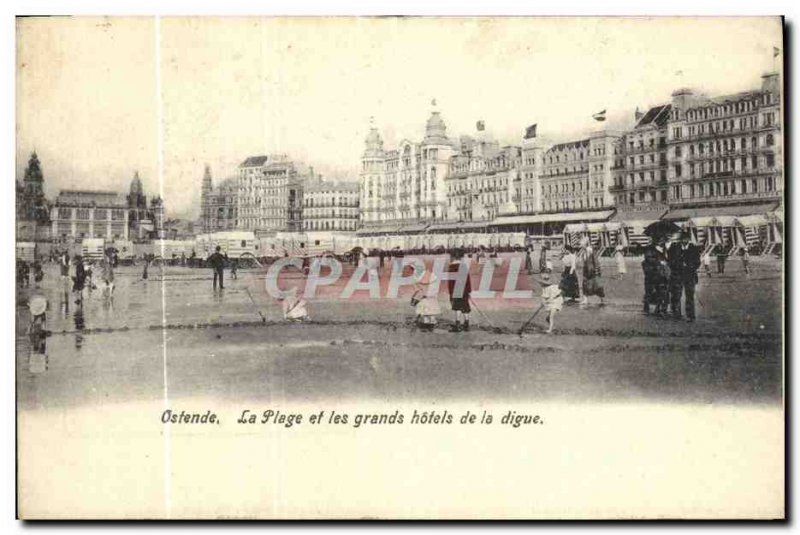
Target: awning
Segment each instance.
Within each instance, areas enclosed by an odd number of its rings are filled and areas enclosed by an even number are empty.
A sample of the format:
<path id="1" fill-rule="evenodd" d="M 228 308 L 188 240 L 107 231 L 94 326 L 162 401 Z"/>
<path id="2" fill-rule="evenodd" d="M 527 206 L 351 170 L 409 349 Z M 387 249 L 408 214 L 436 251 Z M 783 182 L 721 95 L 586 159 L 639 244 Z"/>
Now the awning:
<path id="1" fill-rule="evenodd" d="M 761 214 L 755 214 L 736 218 L 738 224 L 745 227 L 755 227 L 760 226 L 767 225 L 769 221 L 765 215 Z"/>
<path id="2" fill-rule="evenodd" d="M 418 224 L 400 227 L 397 231 L 402 232 L 423 232 L 430 225 L 426 223 Z"/>
<path id="3" fill-rule="evenodd" d="M 572 224 L 567 224 L 564 228 L 564 232 L 568 234 L 583 232 L 587 231 L 587 226 L 582 223 L 574 223 Z"/>
<path id="4" fill-rule="evenodd" d="M 693 227 L 710 227 L 719 226 L 716 222 L 716 218 L 708 216 L 702 217 L 694 217 L 690 219 L 686 222 L 686 226 Z"/>
<path id="5" fill-rule="evenodd" d="M 776 206 L 775 201 L 770 203 L 765 203 L 720 207 L 688 208 L 671 210 L 662 218 L 666 220 L 674 220 L 687 219 L 699 217 L 735 216 L 741 216 L 757 214 L 765 214 L 775 210 Z"/>
<path id="6" fill-rule="evenodd" d="M 731 227 L 736 226 L 737 217 L 732 216 L 721 215 L 714 218 L 718 226 L 725 227 Z"/>
<path id="7" fill-rule="evenodd" d="M 431 225 L 428 229 L 429 232 L 444 230 L 455 230 L 478 229 L 485 228 L 489 222 L 481 221 L 464 221 L 462 222 L 443 223 Z"/>
<path id="8" fill-rule="evenodd" d="M 630 220 L 623 223 L 625 228 L 632 229 L 633 232 L 638 233 L 643 233 L 645 228 L 651 224 L 655 222 L 655 220 Z"/>
<path id="9" fill-rule="evenodd" d="M 649 221 L 651 222 L 662 218 L 668 211 L 665 207 L 660 209 L 644 210 L 618 210 L 611 219 L 611 221 L 618 221 L 627 223 L 629 221 Z"/>
<path id="10" fill-rule="evenodd" d="M 492 221 L 491 225 L 509 225 L 528 224 L 558 222 L 563 222 L 606 221 L 614 212 L 614 210 L 606 210 L 602 211 L 565 213 L 540 214 L 521 216 L 498 217 Z"/>
<path id="11" fill-rule="evenodd" d="M 397 232 L 400 228 L 397 226 L 388 226 L 386 227 L 363 228 L 356 231 L 356 236 L 381 236 L 390 233 Z"/>

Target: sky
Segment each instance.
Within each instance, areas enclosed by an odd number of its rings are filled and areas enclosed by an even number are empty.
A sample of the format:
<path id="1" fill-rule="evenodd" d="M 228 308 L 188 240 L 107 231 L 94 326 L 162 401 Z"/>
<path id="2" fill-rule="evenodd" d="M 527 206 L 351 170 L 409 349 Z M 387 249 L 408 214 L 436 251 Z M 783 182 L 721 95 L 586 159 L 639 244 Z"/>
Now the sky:
<path id="1" fill-rule="evenodd" d="M 17 19 L 17 178 L 21 180 L 29 155 L 35 148 L 41 161 L 50 198 L 63 188 L 126 190 L 135 171 L 140 173 L 146 192 L 164 194 L 168 216 L 197 217 L 204 164 L 210 165 L 215 182 L 233 174 L 237 164 L 249 155 L 285 153 L 330 178 L 357 180 L 361 155 L 371 119 L 390 148 L 403 139 L 421 140 L 434 98 L 451 136 L 475 133 L 475 121 L 484 120 L 488 133 L 503 144 L 519 144 L 526 126 L 536 122 L 543 143 L 578 139 L 598 128 L 622 129 L 632 127 L 634 110 L 669 101 L 671 91 L 684 86 L 713 96 L 759 87 L 762 73 L 774 70 L 773 47 L 783 48 L 779 18 L 494 18 L 173 18 L 65 18 Z M 590 116 L 606 108 L 610 120 L 598 124 Z"/>

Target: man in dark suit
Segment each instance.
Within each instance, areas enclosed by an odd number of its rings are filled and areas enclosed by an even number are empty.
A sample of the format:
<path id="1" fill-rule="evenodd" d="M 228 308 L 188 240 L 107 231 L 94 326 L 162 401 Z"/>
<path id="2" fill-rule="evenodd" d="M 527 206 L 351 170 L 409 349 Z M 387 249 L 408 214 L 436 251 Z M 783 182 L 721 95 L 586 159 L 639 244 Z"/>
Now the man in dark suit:
<path id="1" fill-rule="evenodd" d="M 207 258 L 207 265 L 213 269 L 213 289 L 216 290 L 217 286 L 217 282 L 219 279 L 219 286 L 220 290 L 224 289 L 223 276 L 224 271 L 225 257 L 221 252 L 221 246 L 216 246 L 215 252 Z"/>
<path id="2" fill-rule="evenodd" d="M 643 302 L 645 314 L 649 314 L 651 305 L 655 305 L 655 313 L 660 316 L 665 316 L 667 312 L 668 298 L 669 270 L 667 266 L 667 254 L 664 236 L 656 236 L 653 241 L 644 251 L 644 257 L 642 264 L 644 275 L 644 295 Z"/>
<path id="3" fill-rule="evenodd" d="M 672 244 L 668 251 L 668 261 L 670 269 L 670 295 L 672 312 L 675 319 L 681 319 L 681 296 L 685 294 L 685 312 L 687 321 L 691 322 L 695 321 L 694 293 L 697 282 L 697 271 L 701 264 L 701 255 L 698 247 L 690 241 L 690 234 L 688 230 L 681 231 L 679 242 Z"/>

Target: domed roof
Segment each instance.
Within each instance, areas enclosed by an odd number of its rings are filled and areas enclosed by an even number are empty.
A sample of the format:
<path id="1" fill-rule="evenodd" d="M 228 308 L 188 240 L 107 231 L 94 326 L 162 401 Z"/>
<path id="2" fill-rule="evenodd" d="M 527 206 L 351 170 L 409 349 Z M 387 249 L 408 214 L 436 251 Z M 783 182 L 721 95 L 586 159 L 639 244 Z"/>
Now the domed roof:
<path id="1" fill-rule="evenodd" d="M 438 142 L 448 143 L 446 135 L 446 126 L 438 111 L 433 111 L 426 124 L 425 143 Z"/>
<path id="2" fill-rule="evenodd" d="M 365 144 L 366 144 L 364 156 L 367 157 L 380 157 L 383 152 L 383 141 L 377 129 L 372 127 L 365 140 Z"/>
<path id="3" fill-rule="evenodd" d="M 366 138 L 365 142 L 368 148 L 382 148 L 383 142 L 381 137 L 377 129 L 372 127 L 369 133 Z"/>

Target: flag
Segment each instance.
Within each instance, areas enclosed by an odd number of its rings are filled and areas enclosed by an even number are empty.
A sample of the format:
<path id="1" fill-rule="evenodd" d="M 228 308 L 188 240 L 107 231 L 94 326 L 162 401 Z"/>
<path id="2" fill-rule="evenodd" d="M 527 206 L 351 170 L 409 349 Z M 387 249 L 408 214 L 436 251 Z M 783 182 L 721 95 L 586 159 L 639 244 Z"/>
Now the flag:
<path id="1" fill-rule="evenodd" d="M 476 127 L 477 131 L 484 131 L 485 129 L 485 124 L 483 120 L 480 120 L 476 122 Z"/>
<path id="2" fill-rule="evenodd" d="M 532 124 L 526 128 L 526 131 L 524 139 L 528 139 L 535 138 L 536 134 L 537 124 Z"/>
<path id="3" fill-rule="evenodd" d="M 597 113 L 592 116 L 596 121 L 601 121 L 601 122 L 606 120 L 606 111 L 605 109 Z"/>
<path id="4" fill-rule="evenodd" d="M 773 47 L 773 56 L 774 58 L 778 56 L 780 53 L 780 49 L 776 47 Z"/>
<path id="5" fill-rule="evenodd" d="M 431 105 L 435 107 L 436 105 L 436 99 L 434 98 L 433 100 L 432 98 Z"/>

